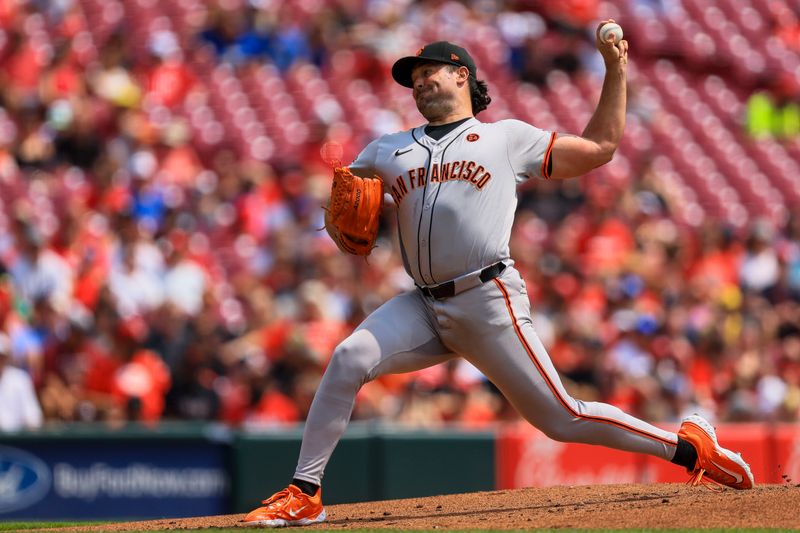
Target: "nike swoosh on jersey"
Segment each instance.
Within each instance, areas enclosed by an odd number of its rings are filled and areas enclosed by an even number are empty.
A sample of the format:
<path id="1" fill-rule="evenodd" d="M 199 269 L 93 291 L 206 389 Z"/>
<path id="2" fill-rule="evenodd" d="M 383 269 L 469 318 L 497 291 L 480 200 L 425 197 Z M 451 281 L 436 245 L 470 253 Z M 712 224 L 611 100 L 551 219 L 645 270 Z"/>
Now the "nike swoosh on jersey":
<path id="1" fill-rule="evenodd" d="M 409 152 L 413 150 L 413 148 L 409 148 L 404 150 L 397 149 L 394 153 L 395 157 L 402 155 Z"/>
<path id="2" fill-rule="evenodd" d="M 713 461 L 710 462 L 716 467 L 733 477 L 736 481 L 736 483 L 740 483 L 743 481 L 743 477 L 740 475 L 718 464 Z"/>

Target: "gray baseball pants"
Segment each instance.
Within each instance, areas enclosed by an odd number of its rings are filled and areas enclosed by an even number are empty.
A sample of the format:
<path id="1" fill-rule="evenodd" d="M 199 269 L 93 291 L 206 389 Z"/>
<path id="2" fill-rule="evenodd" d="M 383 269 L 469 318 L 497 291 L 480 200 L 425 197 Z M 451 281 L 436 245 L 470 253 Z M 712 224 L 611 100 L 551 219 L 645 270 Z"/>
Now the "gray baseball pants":
<path id="1" fill-rule="evenodd" d="M 676 451 L 677 435 L 660 429 L 627 414 L 608 404 L 576 400 L 566 392 L 546 351 L 533 328 L 529 301 L 522 278 L 516 269 L 509 267 L 497 278 L 449 298 L 436 300 L 427 297 L 417 290 L 395 296 L 369 315 L 359 327 L 336 348 L 313 401 L 307 420 L 295 477 L 320 485 L 325 467 L 350 418 L 357 392 L 367 382 L 385 374 L 408 372 L 428 367 L 458 356 L 464 357 L 490 379 L 525 419 L 551 438 L 560 441 L 594 444 L 671 459 Z"/>

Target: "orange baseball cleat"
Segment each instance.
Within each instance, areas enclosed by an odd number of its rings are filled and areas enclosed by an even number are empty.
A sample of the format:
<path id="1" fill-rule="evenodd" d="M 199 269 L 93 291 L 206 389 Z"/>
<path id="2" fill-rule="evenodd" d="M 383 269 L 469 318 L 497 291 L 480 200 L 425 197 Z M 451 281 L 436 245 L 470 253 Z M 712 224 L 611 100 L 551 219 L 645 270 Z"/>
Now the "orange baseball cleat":
<path id="1" fill-rule="evenodd" d="M 251 511 L 243 520 L 245 526 L 274 527 L 297 526 L 323 522 L 326 517 L 326 513 L 321 502 L 321 488 L 313 497 L 302 492 L 297 486 L 291 484 L 285 489 L 281 490 L 262 502 L 264 506 Z"/>
<path id="2" fill-rule="evenodd" d="M 689 483 L 694 486 L 698 484 L 704 476 L 716 483 L 737 489 L 751 489 L 755 483 L 748 464 L 738 454 L 719 446 L 714 429 L 709 422 L 697 415 L 690 415 L 683 420 L 677 435 L 692 444 L 696 450 L 698 458 L 697 462 L 693 470 L 686 469 L 691 476 Z"/>

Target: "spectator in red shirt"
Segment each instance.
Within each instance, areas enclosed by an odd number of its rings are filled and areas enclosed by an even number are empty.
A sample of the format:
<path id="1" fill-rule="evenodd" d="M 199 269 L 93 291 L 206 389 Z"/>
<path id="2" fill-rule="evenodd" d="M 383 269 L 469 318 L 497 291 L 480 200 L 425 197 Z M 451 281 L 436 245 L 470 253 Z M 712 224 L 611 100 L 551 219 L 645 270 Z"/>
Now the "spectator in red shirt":
<path id="1" fill-rule="evenodd" d="M 164 409 L 166 395 L 171 385 L 170 371 L 157 354 L 149 350 L 138 348 L 146 336 L 146 325 L 139 318 L 132 318 L 119 325 L 115 340 L 114 355 L 120 365 L 115 369 L 111 382 L 111 393 L 118 403 L 126 411 L 128 419 L 151 423 L 159 421 Z"/>

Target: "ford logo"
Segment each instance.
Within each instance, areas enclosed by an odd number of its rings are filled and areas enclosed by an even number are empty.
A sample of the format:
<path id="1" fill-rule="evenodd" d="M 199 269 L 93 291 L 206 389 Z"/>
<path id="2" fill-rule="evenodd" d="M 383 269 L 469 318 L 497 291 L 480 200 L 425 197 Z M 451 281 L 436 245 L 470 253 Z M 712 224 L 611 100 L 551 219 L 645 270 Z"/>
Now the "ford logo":
<path id="1" fill-rule="evenodd" d="M 42 499 L 49 491 L 51 484 L 51 474 L 47 465 L 34 455 L 19 449 L 4 446 L 0 446 L 0 513 L 8 512 L 28 507 Z"/>

